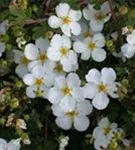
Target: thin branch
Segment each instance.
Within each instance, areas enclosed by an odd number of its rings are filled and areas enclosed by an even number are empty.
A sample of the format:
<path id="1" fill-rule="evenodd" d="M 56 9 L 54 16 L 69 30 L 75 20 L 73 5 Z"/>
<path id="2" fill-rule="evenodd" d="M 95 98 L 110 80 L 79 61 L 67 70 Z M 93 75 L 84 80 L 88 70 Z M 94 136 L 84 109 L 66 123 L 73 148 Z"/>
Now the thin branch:
<path id="1" fill-rule="evenodd" d="M 39 24 L 43 22 L 46 22 L 47 20 L 47 18 L 41 18 L 43 19 L 39 19 L 33 20 L 35 19 L 29 19 L 25 21 L 25 25 L 34 24 Z"/>
<path id="2" fill-rule="evenodd" d="M 111 11 L 112 16 L 115 22 L 116 20 L 117 22 L 116 14 L 115 16 L 114 6 L 113 8 L 114 5 L 113 0 L 108 0 Z"/>

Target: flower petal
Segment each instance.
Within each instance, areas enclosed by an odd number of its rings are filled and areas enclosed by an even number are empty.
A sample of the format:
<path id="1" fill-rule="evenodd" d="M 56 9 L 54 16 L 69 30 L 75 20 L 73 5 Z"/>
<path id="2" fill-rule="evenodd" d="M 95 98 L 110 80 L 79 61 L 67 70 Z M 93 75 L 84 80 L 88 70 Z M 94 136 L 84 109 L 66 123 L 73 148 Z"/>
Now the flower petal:
<path id="1" fill-rule="evenodd" d="M 101 71 L 101 79 L 104 83 L 108 84 L 112 84 L 116 79 L 116 74 L 114 70 L 115 69 L 109 68 L 104 67 Z"/>
<path id="2" fill-rule="evenodd" d="M 23 64 L 19 64 L 16 68 L 15 71 L 18 75 L 21 79 L 26 73 L 27 75 L 28 71 L 27 66 Z"/>
<path id="3" fill-rule="evenodd" d="M 31 44 L 27 44 L 25 47 L 25 49 L 24 53 L 27 59 L 32 60 L 38 59 L 37 58 L 39 55 L 39 51 L 37 47 L 33 44 L 29 43 Z"/>
<path id="4" fill-rule="evenodd" d="M 29 73 L 25 75 L 24 74 L 23 81 L 26 85 L 33 85 L 34 84 L 36 79 L 35 78 L 33 74 Z"/>
<path id="5" fill-rule="evenodd" d="M 106 14 L 110 13 L 111 12 L 109 3 L 110 2 L 106 1 L 101 5 L 101 11 L 105 13 Z"/>
<path id="6" fill-rule="evenodd" d="M 63 89 L 66 84 L 66 80 L 65 76 L 61 76 L 63 75 L 59 76 L 55 79 L 55 87 L 56 85 L 59 89 Z"/>
<path id="7" fill-rule="evenodd" d="M 89 117 L 78 115 L 80 116 L 77 116 L 74 120 L 74 125 L 75 129 L 79 131 L 83 131 L 87 130 L 87 129 L 89 126 L 90 122 L 88 118 Z"/>
<path id="8" fill-rule="evenodd" d="M 92 52 L 92 56 L 93 60 L 95 60 L 97 62 L 101 62 L 105 60 L 106 58 L 106 51 L 103 49 L 97 49 Z"/>
<path id="9" fill-rule="evenodd" d="M 50 44 L 49 45 L 49 40 L 41 38 L 38 38 L 35 42 L 37 47 L 41 50 L 39 51 L 47 51 L 48 48 Z"/>
<path id="10" fill-rule="evenodd" d="M 77 109 L 79 113 L 79 115 L 88 115 L 92 112 L 93 108 L 90 102 L 91 101 L 85 100 L 84 101 L 77 103 Z"/>
<path id="11" fill-rule="evenodd" d="M 52 105 L 51 109 L 52 109 L 53 114 L 58 117 L 62 117 L 64 113 L 60 106 L 59 107 L 59 103 L 58 105 Z"/>
<path id="12" fill-rule="evenodd" d="M 0 146 L 1 150 L 6 150 L 7 148 L 7 144 L 6 140 L 5 140 L 1 138 L 0 139 Z"/>
<path id="13" fill-rule="evenodd" d="M 134 38 L 135 40 L 135 30 L 133 30 L 132 33 L 127 36 L 127 41 L 130 45 L 134 45 L 135 43 Z"/>
<path id="14" fill-rule="evenodd" d="M 104 34 L 98 33 L 96 35 L 95 33 L 92 39 L 94 42 L 95 44 L 96 42 L 96 46 L 101 48 L 105 46 L 105 39 L 103 35 Z"/>
<path id="15" fill-rule="evenodd" d="M 96 85 L 92 83 L 89 83 L 85 85 L 83 89 L 84 93 L 84 97 L 87 98 L 93 99 L 94 98 L 98 91 L 97 86 Z"/>
<path id="16" fill-rule="evenodd" d="M 98 70 L 93 68 L 94 69 L 89 70 L 88 74 L 85 76 L 87 82 L 93 82 L 91 83 L 99 84 L 101 80 L 101 75 L 99 71 Z"/>
<path id="17" fill-rule="evenodd" d="M 67 77 L 66 82 L 67 80 L 68 85 L 74 86 L 75 87 L 79 87 L 81 85 L 81 81 L 76 73 L 70 73 Z"/>
<path id="18" fill-rule="evenodd" d="M 55 61 L 59 61 L 60 59 L 60 54 L 57 47 L 49 47 L 47 51 L 47 55 L 50 60 Z"/>
<path id="19" fill-rule="evenodd" d="M 132 46 L 128 44 L 123 44 L 121 47 L 121 51 L 124 56 L 128 58 L 130 58 L 134 56 L 135 52 L 135 46 Z"/>
<path id="20" fill-rule="evenodd" d="M 61 26 L 62 31 L 65 35 L 70 37 L 71 35 L 71 30 L 69 25 L 67 25 L 65 24 Z"/>
<path id="21" fill-rule="evenodd" d="M 57 13 L 58 17 L 62 18 L 68 16 L 70 8 L 70 6 L 66 3 L 60 3 L 60 4 L 56 6 L 55 11 L 56 9 L 56 15 Z"/>
<path id="22" fill-rule="evenodd" d="M 71 41 L 69 37 L 64 35 L 62 35 L 61 38 L 62 39 L 61 42 L 63 47 L 66 48 L 70 49 L 71 47 Z"/>
<path id="23" fill-rule="evenodd" d="M 80 41 L 76 41 L 73 46 L 74 50 L 78 53 L 82 53 L 86 51 L 87 50 L 85 44 L 84 44 Z"/>
<path id="24" fill-rule="evenodd" d="M 69 17 L 74 21 L 79 21 L 81 19 L 82 15 L 80 10 L 76 11 L 71 9 L 69 12 Z"/>
<path id="25" fill-rule="evenodd" d="M 54 87 L 50 89 L 47 95 L 47 99 L 53 104 L 58 104 L 63 97 L 63 94 L 62 93 L 58 88 Z"/>
<path id="26" fill-rule="evenodd" d="M 35 93 L 37 90 L 37 86 L 33 85 L 35 86 L 30 86 L 26 88 L 26 95 L 30 98 L 34 98 L 32 99 L 36 98 L 36 93 Z"/>
<path id="27" fill-rule="evenodd" d="M 81 54 L 81 59 L 84 60 L 88 60 L 90 58 L 91 52 L 88 50 L 87 50 Z"/>
<path id="28" fill-rule="evenodd" d="M 76 105 L 76 101 L 70 96 L 66 96 L 62 98 L 60 104 L 60 106 L 63 110 L 65 112 L 73 111 L 74 110 Z"/>
<path id="29" fill-rule="evenodd" d="M 81 28 L 80 24 L 76 22 L 72 22 L 70 25 L 71 31 L 74 35 L 79 35 L 81 32 Z"/>
<path id="30" fill-rule="evenodd" d="M 62 116 L 64 117 L 57 117 L 55 121 L 57 125 L 61 128 L 65 130 L 69 130 L 72 126 L 72 120 L 66 116 Z"/>
<path id="31" fill-rule="evenodd" d="M 83 9 L 83 15 L 86 20 L 93 20 L 95 16 L 96 12 L 96 11 L 93 7 L 93 5 L 88 4 L 88 6 L 87 7 Z"/>
<path id="32" fill-rule="evenodd" d="M 7 146 L 7 150 L 19 150 L 21 147 L 20 143 L 21 139 L 21 138 L 14 140 L 10 140 L 10 141 Z"/>
<path id="33" fill-rule="evenodd" d="M 98 93 L 95 97 L 92 102 L 93 105 L 96 109 L 101 110 L 105 109 L 108 105 L 109 103 L 109 99 L 105 93 L 101 92 L 99 93 Z"/>
<path id="34" fill-rule="evenodd" d="M 96 20 L 92 20 L 91 22 L 90 20 L 90 26 L 92 30 L 92 31 L 97 32 L 101 32 L 102 31 L 104 26 L 104 22 L 101 22 L 100 20 L 100 22 Z"/>
<path id="35" fill-rule="evenodd" d="M 48 20 L 48 24 L 50 27 L 55 29 L 60 27 L 62 24 L 62 20 L 59 18 L 53 15 L 51 16 L 50 16 Z"/>

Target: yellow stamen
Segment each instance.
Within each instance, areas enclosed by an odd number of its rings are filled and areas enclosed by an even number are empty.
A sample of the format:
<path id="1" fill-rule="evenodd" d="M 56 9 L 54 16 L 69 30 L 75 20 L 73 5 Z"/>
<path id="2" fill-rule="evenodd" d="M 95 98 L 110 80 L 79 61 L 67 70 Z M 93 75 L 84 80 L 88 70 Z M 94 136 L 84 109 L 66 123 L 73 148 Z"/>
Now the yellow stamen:
<path id="1" fill-rule="evenodd" d="M 72 89 L 73 88 L 71 88 L 67 86 L 63 88 L 63 91 L 64 95 L 69 95 L 71 93 Z"/>
<path id="2" fill-rule="evenodd" d="M 96 44 L 92 42 L 91 41 L 88 45 L 88 48 L 92 50 L 94 50 L 96 48 Z"/>
<path id="3" fill-rule="evenodd" d="M 70 24 L 71 22 L 71 18 L 67 16 L 62 18 L 63 22 L 63 24 Z"/>
<path id="4" fill-rule="evenodd" d="M 101 21 L 105 18 L 105 15 L 101 12 L 99 13 L 95 16 L 96 20 Z"/>
<path id="5" fill-rule="evenodd" d="M 36 85 L 40 86 L 41 85 L 43 84 L 43 79 L 36 79 Z"/>
<path id="6" fill-rule="evenodd" d="M 107 90 L 107 86 L 102 83 L 98 85 L 99 92 L 106 92 Z"/>
<path id="7" fill-rule="evenodd" d="M 60 52 L 62 56 L 67 56 L 69 51 L 67 48 L 62 48 L 61 47 Z"/>
<path id="8" fill-rule="evenodd" d="M 42 53 L 41 52 L 40 57 L 39 59 L 43 62 L 47 60 L 48 60 L 48 58 L 46 54 Z"/>
<path id="9" fill-rule="evenodd" d="M 107 135 L 108 135 L 111 130 L 111 128 L 109 127 L 105 128 L 103 128 L 104 134 Z"/>
<path id="10" fill-rule="evenodd" d="M 78 112 L 74 111 L 72 111 L 65 114 L 72 119 L 78 115 Z"/>

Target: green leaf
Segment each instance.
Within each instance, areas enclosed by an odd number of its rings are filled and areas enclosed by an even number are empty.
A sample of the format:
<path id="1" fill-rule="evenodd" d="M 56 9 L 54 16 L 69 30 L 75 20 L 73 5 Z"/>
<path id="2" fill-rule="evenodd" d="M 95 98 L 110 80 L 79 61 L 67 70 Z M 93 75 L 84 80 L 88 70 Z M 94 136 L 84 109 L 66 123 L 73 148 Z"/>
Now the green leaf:
<path id="1" fill-rule="evenodd" d="M 34 40 L 40 37 L 44 37 L 46 32 L 48 29 L 48 27 L 46 23 L 43 23 L 39 26 L 35 27 L 32 31 L 34 32 L 32 37 Z"/>
<path id="2" fill-rule="evenodd" d="M 20 8 L 12 7 L 11 9 L 10 7 L 10 12 L 13 16 L 17 17 L 21 20 L 26 20 L 28 18 L 26 14 L 24 9 Z"/>

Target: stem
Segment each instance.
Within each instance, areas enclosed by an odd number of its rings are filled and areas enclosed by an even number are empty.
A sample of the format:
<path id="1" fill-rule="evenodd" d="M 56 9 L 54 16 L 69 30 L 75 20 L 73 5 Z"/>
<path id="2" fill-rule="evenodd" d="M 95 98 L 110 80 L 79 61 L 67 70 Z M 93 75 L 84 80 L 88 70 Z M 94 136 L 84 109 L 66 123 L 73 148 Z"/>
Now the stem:
<path id="1" fill-rule="evenodd" d="M 45 135 L 44 139 L 44 143 L 46 143 L 48 136 L 48 115 L 45 120 L 45 133 L 44 137 Z"/>
<path id="2" fill-rule="evenodd" d="M 117 22 L 117 20 L 113 6 L 114 6 L 113 1 L 114 0 L 108 0 L 111 11 L 112 16 L 115 22 L 116 20 Z"/>
<path id="3" fill-rule="evenodd" d="M 47 20 L 47 18 L 42 18 L 44 19 L 38 19 L 36 20 L 32 19 L 26 20 L 25 25 L 34 24 L 39 24 L 43 22 L 46 22 Z"/>

